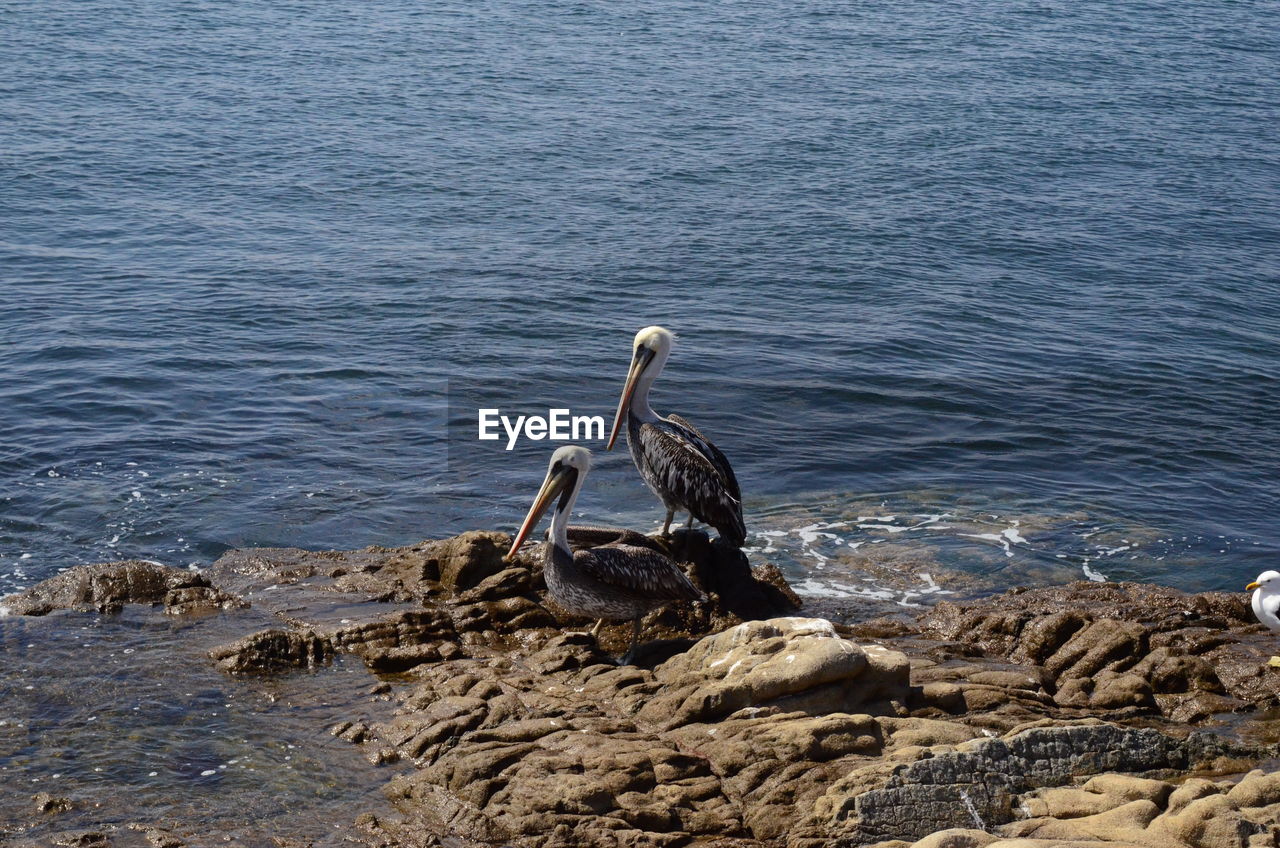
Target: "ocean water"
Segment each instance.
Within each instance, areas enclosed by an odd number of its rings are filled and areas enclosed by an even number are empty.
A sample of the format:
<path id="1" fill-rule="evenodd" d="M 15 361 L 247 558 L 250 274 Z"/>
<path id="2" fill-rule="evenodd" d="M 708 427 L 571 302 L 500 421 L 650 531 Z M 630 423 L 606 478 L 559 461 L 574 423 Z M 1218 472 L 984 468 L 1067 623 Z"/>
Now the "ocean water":
<path id="1" fill-rule="evenodd" d="M 753 556 L 779 560 L 810 594 L 916 603 L 934 592 L 1105 576 L 1156 580 L 1190 589 L 1238 588 L 1280 557 L 1280 19 L 1271 3 L 966 0 L 959 2 L 484 2 L 0 2 L 0 594 L 82 562 L 133 557 L 200 566 L 232 546 L 389 546 L 474 528 L 513 529 L 541 480 L 550 444 L 475 441 L 476 408 L 612 416 L 636 328 L 661 322 L 681 336 L 653 403 L 697 422 L 728 454 L 743 485 Z M 602 455 L 579 504 L 585 518 L 651 528 L 662 513 L 621 450 Z"/>

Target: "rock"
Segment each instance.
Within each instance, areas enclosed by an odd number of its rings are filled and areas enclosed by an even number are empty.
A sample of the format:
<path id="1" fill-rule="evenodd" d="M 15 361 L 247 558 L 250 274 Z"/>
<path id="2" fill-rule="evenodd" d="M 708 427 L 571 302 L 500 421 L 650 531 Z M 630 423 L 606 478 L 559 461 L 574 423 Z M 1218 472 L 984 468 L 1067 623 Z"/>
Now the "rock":
<path id="1" fill-rule="evenodd" d="M 453 620 L 444 609 L 435 608 L 420 611 L 404 610 L 369 622 L 343 627 L 332 632 L 330 639 L 335 649 L 348 651 L 360 657 L 375 671 L 383 673 L 401 672 L 420 664 L 457 658 L 465 653 L 459 644 L 460 637 Z"/>
<path id="2" fill-rule="evenodd" d="M 212 650 L 208 653 L 221 669 L 233 674 L 258 673 L 271 673 L 300 668 L 311 668 L 326 664 L 333 658 L 334 650 L 331 640 L 309 631 L 296 631 L 277 629 L 268 629 Z"/>
<path id="3" fill-rule="evenodd" d="M 640 710 L 639 718 L 664 727 L 714 719 L 748 707 L 773 706 L 810 713 L 845 712 L 864 704 L 907 699 L 909 665 L 904 655 L 879 648 L 864 649 L 838 636 L 829 622 L 821 619 L 790 618 L 746 623 L 707 638 L 655 669 L 655 677 L 665 688 Z"/>
<path id="4" fill-rule="evenodd" d="M 911 848 L 983 848 L 999 838 L 985 831 L 971 828 L 954 828 L 935 833 L 912 844 Z"/>
<path id="5" fill-rule="evenodd" d="M 1193 777 L 1174 789 L 1167 800 L 1166 809 L 1171 814 L 1177 813 L 1194 801 L 1218 793 L 1219 789 L 1212 781 L 1198 777 Z"/>
<path id="6" fill-rule="evenodd" d="M 1082 787 L 1084 791 L 1101 795 L 1124 802 L 1139 800 L 1149 800 L 1163 807 L 1173 789 L 1172 785 L 1164 781 L 1119 774 L 1102 774 L 1090 778 Z"/>
<path id="7" fill-rule="evenodd" d="M 511 544 L 511 537 L 503 533 L 488 531 L 470 531 L 459 536 L 428 545 L 424 553 L 424 568 L 428 574 L 433 570 L 438 572 L 440 585 L 450 593 L 457 594 L 477 586 L 487 578 L 507 570 L 507 564 L 502 560 Z"/>
<path id="8" fill-rule="evenodd" d="M 47 792 L 39 792 L 31 798 L 38 813 L 55 815 L 69 811 L 72 807 L 71 801 L 65 797 L 53 795 Z"/>
<path id="9" fill-rule="evenodd" d="M 128 603 L 165 605 L 168 612 L 185 613 L 201 609 L 227 609 L 246 605 L 243 601 L 213 588 L 207 579 L 199 573 L 138 560 L 77 566 L 37 584 L 24 592 L 4 598 L 2 603 L 12 614 L 39 616 L 60 609 L 117 613 Z"/>
<path id="10" fill-rule="evenodd" d="M 165 829 L 146 825 L 131 825 L 131 829 L 141 830 L 150 848 L 184 848 L 187 843 Z"/>
<path id="11" fill-rule="evenodd" d="M 1087 836 L 1102 840 L 1141 842 L 1145 838 L 1143 833 L 1161 811 L 1153 801 L 1143 799 L 1128 802 L 1096 814 L 1072 820 L 1071 825 L 1077 830 Z"/>
<path id="12" fill-rule="evenodd" d="M 1240 808 L 1263 807 L 1280 804 L 1280 772 L 1267 773 L 1260 770 L 1256 770 L 1249 773 L 1227 793 L 1227 797 Z"/>
<path id="13" fill-rule="evenodd" d="M 1196 596 L 1149 584 L 1078 583 L 1042 589 L 1020 590 L 966 604 L 942 603 L 921 617 L 923 631 L 1008 660 L 1042 666 L 1059 705 L 1092 710 L 1128 710 L 1163 714 L 1185 722 L 1247 706 L 1270 707 L 1280 703 L 1277 691 L 1260 670 L 1259 653 L 1243 636 L 1252 625 L 1245 594 L 1208 593 Z"/>
<path id="14" fill-rule="evenodd" d="M 1191 848 L 1246 848 L 1249 837 L 1259 829 L 1242 816 L 1236 803 L 1228 797 L 1220 794 L 1212 794 L 1192 801 L 1176 813 L 1169 813 L 1160 817 L 1153 828 L 1168 834 L 1169 838 Z"/>
<path id="15" fill-rule="evenodd" d="M 845 838 L 870 843 L 893 837 L 919 839 L 935 831 L 978 824 L 988 826 L 1012 821 L 1016 797 L 1039 787 L 1062 785 L 1079 776 L 1109 772 L 1144 772 L 1169 769 L 1185 769 L 1197 762 L 1207 762 L 1224 753 L 1219 743 L 1199 734 L 1180 741 L 1152 729 L 1131 729 L 1101 722 L 1074 726 L 1030 728 L 999 739 L 981 739 L 965 744 L 958 751 L 896 767 L 885 780 L 868 781 L 855 772 L 829 788 L 814 810 Z M 1078 813 L 1104 809 L 1106 802 L 1098 801 L 1095 807 L 1075 809 Z"/>
<path id="16" fill-rule="evenodd" d="M 94 830 L 75 830 L 55 834 L 52 838 L 53 844 L 67 848 L 109 848 L 111 840 L 105 832 Z"/>

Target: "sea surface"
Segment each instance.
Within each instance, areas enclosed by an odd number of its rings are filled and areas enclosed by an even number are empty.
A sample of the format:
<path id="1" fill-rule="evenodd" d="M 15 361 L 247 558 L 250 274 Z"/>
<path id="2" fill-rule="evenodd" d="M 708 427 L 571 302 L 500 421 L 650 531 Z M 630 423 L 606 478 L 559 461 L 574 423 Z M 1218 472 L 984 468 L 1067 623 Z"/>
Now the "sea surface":
<path id="1" fill-rule="evenodd" d="M 550 406 L 611 420 L 637 328 L 659 322 L 680 335 L 653 405 L 689 417 L 722 446 L 742 480 L 753 557 L 779 560 L 806 593 L 912 602 L 957 588 L 1111 577 L 1234 591 L 1280 560 L 1280 22 L 1274 2 L 987 0 L 887 2 L 508 2 L 0 0 L 0 595 L 82 562 L 137 557 L 200 567 L 234 546 L 391 546 L 476 528 L 514 529 L 543 477 L 550 442 L 477 442 L 476 409 L 543 415 Z M 625 454 L 589 439 L 599 461 L 579 502 L 583 518 L 651 529 L 662 515 Z"/>

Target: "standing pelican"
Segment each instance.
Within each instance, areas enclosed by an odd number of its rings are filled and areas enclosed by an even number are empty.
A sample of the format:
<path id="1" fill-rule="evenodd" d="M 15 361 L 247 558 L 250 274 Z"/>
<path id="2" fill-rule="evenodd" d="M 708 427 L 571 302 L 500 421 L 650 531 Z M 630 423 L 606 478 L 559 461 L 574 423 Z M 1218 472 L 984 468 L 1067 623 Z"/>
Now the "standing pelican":
<path id="1" fill-rule="evenodd" d="M 1253 592 L 1251 600 L 1252 609 L 1257 619 L 1275 633 L 1280 634 L 1280 572 L 1269 570 L 1258 576 L 1257 580 L 1249 584 L 1245 589 Z M 1280 668 L 1280 657 L 1272 656 L 1268 664 Z"/>
<path id="2" fill-rule="evenodd" d="M 633 358 L 616 414 L 607 449 L 611 451 L 626 415 L 628 444 L 634 462 L 648 486 L 662 500 L 667 512 L 662 535 L 668 536 L 676 510 L 688 510 L 690 527 L 695 518 L 716 528 L 721 538 L 738 548 L 746 541 L 739 486 L 729 462 L 716 446 L 685 419 L 673 414 L 665 418 L 658 415 L 649 404 L 648 391 L 668 360 L 674 335 L 660 326 L 651 326 L 638 331 L 633 342 Z"/>
<path id="3" fill-rule="evenodd" d="M 604 620 L 633 620 L 632 643 L 621 661 L 627 663 L 635 649 L 641 629 L 640 618 L 648 612 L 671 601 L 705 599 L 674 562 L 652 549 L 615 543 L 572 552 L 569 546 L 567 535 L 569 517 L 590 465 L 590 454 L 585 448 L 570 445 L 559 448 L 552 455 L 544 482 L 505 558 L 510 561 L 553 500 L 559 495 L 551 523 L 550 539 L 545 550 L 544 575 L 550 595 L 562 607 L 571 613 L 599 619 L 591 634 L 596 634 Z"/>

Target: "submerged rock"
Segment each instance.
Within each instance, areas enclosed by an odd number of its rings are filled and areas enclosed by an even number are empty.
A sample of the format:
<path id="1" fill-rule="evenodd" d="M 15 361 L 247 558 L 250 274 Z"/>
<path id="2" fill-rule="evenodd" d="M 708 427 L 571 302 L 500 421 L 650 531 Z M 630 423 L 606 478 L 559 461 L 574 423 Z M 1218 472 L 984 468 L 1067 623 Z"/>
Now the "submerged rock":
<path id="1" fill-rule="evenodd" d="M 40 616 L 61 609 L 115 613 L 130 603 L 164 605 L 168 613 L 185 614 L 202 610 L 228 609 L 245 605 L 244 601 L 213 587 L 202 573 L 139 560 L 86 565 L 72 568 L 21 593 L 5 597 L 0 601 L 12 614 Z"/>
<path id="2" fill-rule="evenodd" d="M 332 641 L 309 631 L 298 632 L 279 629 L 271 629 L 257 633 L 211 651 L 210 655 L 224 671 L 235 674 L 272 672 L 300 668 L 311 668 L 329 663 L 335 653 Z"/>

